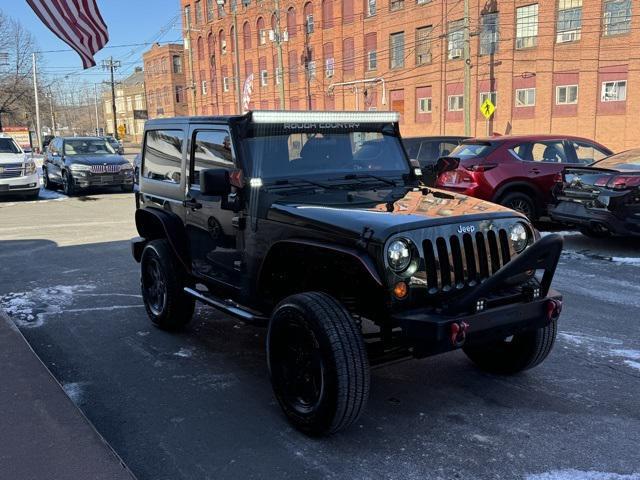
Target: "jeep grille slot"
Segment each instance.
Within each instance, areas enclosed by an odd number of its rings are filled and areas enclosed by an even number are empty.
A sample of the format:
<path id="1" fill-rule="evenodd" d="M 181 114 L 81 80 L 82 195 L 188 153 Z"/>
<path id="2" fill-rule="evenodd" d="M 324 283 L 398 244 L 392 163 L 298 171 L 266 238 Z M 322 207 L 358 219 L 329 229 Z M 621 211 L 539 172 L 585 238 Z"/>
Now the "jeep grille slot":
<path id="1" fill-rule="evenodd" d="M 434 240 L 424 239 L 423 244 L 424 260 L 428 290 L 429 294 L 444 293 L 478 284 L 496 272 L 504 265 L 510 261 L 512 254 L 506 230 L 501 229 L 497 231 L 478 232 L 474 235 L 468 233 L 446 237 L 438 237 Z"/>

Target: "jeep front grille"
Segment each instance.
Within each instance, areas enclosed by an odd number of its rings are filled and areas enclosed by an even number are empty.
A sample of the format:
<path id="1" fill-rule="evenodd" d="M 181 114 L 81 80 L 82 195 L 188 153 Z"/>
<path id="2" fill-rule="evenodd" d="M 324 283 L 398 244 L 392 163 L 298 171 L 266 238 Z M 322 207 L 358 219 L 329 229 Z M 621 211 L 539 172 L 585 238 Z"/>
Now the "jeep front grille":
<path id="1" fill-rule="evenodd" d="M 23 163 L 10 163 L 12 164 L 8 164 L 0 165 L 0 179 L 13 178 L 23 176 Z"/>
<path id="2" fill-rule="evenodd" d="M 446 237 L 441 236 L 434 239 L 427 239 L 423 241 L 424 258 L 428 291 L 431 294 L 450 291 L 478 284 L 496 272 L 504 265 L 510 261 L 512 253 L 506 229 L 500 229 L 496 231 L 490 230 L 473 234 L 468 233 Z"/>

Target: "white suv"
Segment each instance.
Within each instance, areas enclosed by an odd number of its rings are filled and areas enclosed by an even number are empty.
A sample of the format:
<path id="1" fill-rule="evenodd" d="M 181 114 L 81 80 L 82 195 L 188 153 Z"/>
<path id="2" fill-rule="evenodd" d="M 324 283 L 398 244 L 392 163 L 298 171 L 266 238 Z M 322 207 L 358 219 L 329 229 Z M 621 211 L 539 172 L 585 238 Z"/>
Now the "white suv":
<path id="1" fill-rule="evenodd" d="M 39 177 L 35 161 L 27 154 L 20 147 L 13 138 L 0 134 L 0 198 L 9 195 L 22 195 L 34 199 L 38 197 L 40 188 Z"/>

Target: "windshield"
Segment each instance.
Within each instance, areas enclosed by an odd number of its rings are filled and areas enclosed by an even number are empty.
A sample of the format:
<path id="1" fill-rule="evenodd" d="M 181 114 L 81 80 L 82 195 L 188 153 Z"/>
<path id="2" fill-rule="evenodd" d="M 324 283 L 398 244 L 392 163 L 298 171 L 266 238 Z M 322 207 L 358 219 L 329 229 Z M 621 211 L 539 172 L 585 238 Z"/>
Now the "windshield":
<path id="1" fill-rule="evenodd" d="M 75 155 L 111 155 L 116 153 L 112 146 L 106 140 L 97 138 L 95 139 L 69 139 L 64 141 L 64 154 L 72 156 Z"/>
<path id="2" fill-rule="evenodd" d="M 12 138 L 0 138 L 0 153 L 4 153 L 17 154 L 21 153 L 20 149 Z"/>
<path id="3" fill-rule="evenodd" d="M 482 157 L 486 156 L 491 150 L 491 145 L 488 143 L 463 143 L 458 146 L 451 152 L 450 156 L 465 159 L 465 158 Z"/>
<path id="4" fill-rule="evenodd" d="M 600 168 L 605 168 L 623 170 L 640 170 L 640 149 L 634 149 L 610 156 L 603 159 L 592 164 L 592 166 Z"/>
<path id="5" fill-rule="evenodd" d="M 279 133 L 275 135 L 257 136 L 243 140 L 251 160 L 250 170 L 254 178 L 273 179 L 286 179 L 290 177 L 303 177 L 307 175 L 323 175 L 327 176 L 356 174 L 401 175 L 409 172 L 409 166 L 398 137 L 378 132 L 355 132 L 345 133 Z"/>

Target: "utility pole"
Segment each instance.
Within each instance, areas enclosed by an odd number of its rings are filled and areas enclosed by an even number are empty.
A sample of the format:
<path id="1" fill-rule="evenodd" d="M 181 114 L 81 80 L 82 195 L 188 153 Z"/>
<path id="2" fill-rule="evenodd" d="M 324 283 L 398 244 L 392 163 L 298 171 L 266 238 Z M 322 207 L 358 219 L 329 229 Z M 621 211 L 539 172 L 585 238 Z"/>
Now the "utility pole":
<path id="1" fill-rule="evenodd" d="M 277 49 L 278 70 L 277 74 L 277 81 L 279 89 L 279 95 L 280 109 L 285 110 L 285 90 L 283 70 L 283 58 L 282 39 L 280 23 L 281 14 L 279 0 L 274 0 L 274 11 L 276 20 L 275 27 L 276 30 L 274 35 Z"/>
<path id="2" fill-rule="evenodd" d="M 40 120 L 40 114 L 38 92 L 37 77 L 36 54 L 34 51 L 32 54 L 33 84 L 34 88 L 34 94 L 36 114 L 36 134 L 38 146 L 41 152 L 42 150 L 41 127 Z"/>
<path id="3" fill-rule="evenodd" d="M 49 89 L 49 93 L 48 97 L 49 101 L 51 118 L 51 123 L 52 135 L 56 136 L 55 131 L 55 116 L 53 108 L 53 93 L 51 89 Z"/>
<path id="4" fill-rule="evenodd" d="M 113 128 L 114 132 L 114 136 L 118 141 L 119 139 L 117 128 L 116 104 L 115 89 L 114 70 L 120 67 L 120 61 L 114 61 L 112 56 L 107 60 L 103 60 L 103 68 L 110 71 L 110 81 L 112 97 Z"/>
<path id="5" fill-rule="evenodd" d="M 464 0 L 464 13 L 463 48 L 464 70 L 464 94 L 463 99 L 464 105 L 464 132 L 465 136 L 471 136 L 471 69 L 470 46 L 470 9 L 469 0 Z"/>
<path id="6" fill-rule="evenodd" d="M 94 104 L 95 108 L 96 124 L 96 136 L 99 136 L 99 126 L 98 105 L 97 86 L 94 82 Z"/>
<path id="7" fill-rule="evenodd" d="M 194 71 L 193 54 L 191 42 L 191 16 L 189 10 L 189 14 L 185 16 L 185 20 L 186 28 L 185 30 L 186 36 L 184 39 L 184 44 L 185 50 L 188 50 L 188 55 L 190 75 L 190 86 L 188 87 L 191 91 L 192 101 L 187 103 L 191 104 L 190 105 L 190 115 L 196 115 L 196 91 L 194 78 Z"/>
<path id="8" fill-rule="evenodd" d="M 237 114 L 241 114 L 243 113 L 240 82 L 240 68 L 239 64 L 240 60 L 239 53 L 238 34 L 237 17 L 237 7 L 234 7 L 233 2 L 230 7 L 232 11 L 232 17 L 234 37 L 232 39 L 234 47 L 234 53 L 235 57 L 234 64 L 235 89 L 237 104 Z"/>

